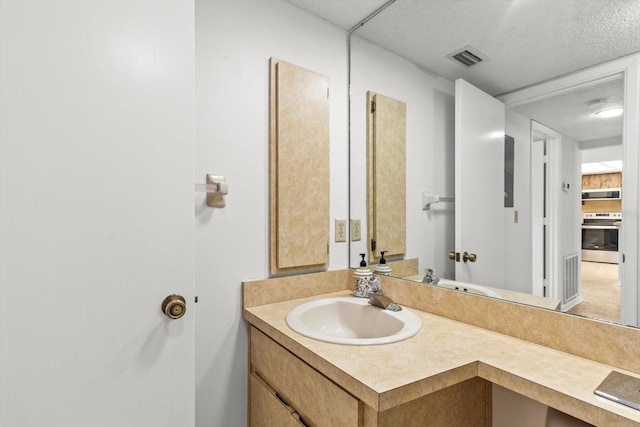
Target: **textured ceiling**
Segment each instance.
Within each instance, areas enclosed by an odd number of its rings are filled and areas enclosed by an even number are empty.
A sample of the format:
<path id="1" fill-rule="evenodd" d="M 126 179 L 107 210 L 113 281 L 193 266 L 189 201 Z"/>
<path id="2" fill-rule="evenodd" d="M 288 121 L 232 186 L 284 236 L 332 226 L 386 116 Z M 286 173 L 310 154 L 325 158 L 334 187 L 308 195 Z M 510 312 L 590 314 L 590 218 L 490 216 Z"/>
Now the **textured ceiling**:
<path id="1" fill-rule="evenodd" d="M 358 35 L 411 61 L 426 69 L 450 80 L 462 78 L 493 95 L 499 95 L 640 51 L 640 0 L 397 0 L 355 32 Z M 539 109 L 529 108 L 528 114 L 545 124 L 578 140 L 595 139 L 598 134 L 612 135 L 612 129 L 595 130 L 599 125 L 596 121 L 587 126 L 590 116 L 585 106 L 580 110 L 569 110 L 568 105 L 581 105 L 581 97 L 611 99 L 616 98 L 622 92 L 575 95 L 572 102 L 569 95 L 555 101 L 550 99 L 538 104 Z M 285 0 L 347 30 L 352 28 L 387 2 L 382 0 Z M 471 46 L 488 57 L 485 61 L 469 69 L 449 59 L 447 55 L 466 46 Z M 620 85 L 608 89 L 621 89 Z"/>
<path id="2" fill-rule="evenodd" d="M 461 77 L 494 96 L 518 89 L 616 58 L 640 51 L 640 0 L 397 0 L 355 33 L 451 81 Z M 380 0 L 286 0 L 345 29 L 350 29 L 387 1 Z M 469 70 L 445 57 L 450 53 L 469 45 L 477 49 L 489 58 L 485 61 Z"/>
<path id="3" fill-rule="evenodd" d="M 608 139 L 613 137 L 622 135 L 623 121 L 623 116 L 608 118 L 595 117 L 595 113 L 610 108 L 623 106 L 624 92 L 624 81 L 621 75 L 619 78 L 564 93 L 538 101 L 525 104 L 513 109 L 527 117 L 531 117 L 540 122 L 579 142 Z"/>
<path id="4" fill-rule="evenodd" d="M 505 93 L 584 68 L 639 51 L 640 47 L 640 0 L 475 0 L 441 1 L 398 0 L 359 30 L 358 34 L 450 80 L 462 78 L 493 95 Z M 445 56 L 468 45 L 472 46 L 489 57 L 486 61 L 468 70 Z"/>
<path id="5" fill-rule="evenodd" d="M 348 31 L 364 20 L 364 19 L 387 3 L 387 0 L 284 0 L 299 7 L 336 25 Z"/>

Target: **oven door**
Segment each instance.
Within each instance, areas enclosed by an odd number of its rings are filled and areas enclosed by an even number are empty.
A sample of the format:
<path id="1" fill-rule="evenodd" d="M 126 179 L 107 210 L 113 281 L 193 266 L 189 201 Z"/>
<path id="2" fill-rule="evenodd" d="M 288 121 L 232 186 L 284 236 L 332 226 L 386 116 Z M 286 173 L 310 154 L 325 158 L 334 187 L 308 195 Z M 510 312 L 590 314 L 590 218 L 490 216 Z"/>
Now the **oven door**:
<path id="1" fill-rule="evenodd" d="M 582 225 L 582 261 L 588 261 L 610 263 L 618 263 L 618 247 L 619 227 L 612 225 Z"/>

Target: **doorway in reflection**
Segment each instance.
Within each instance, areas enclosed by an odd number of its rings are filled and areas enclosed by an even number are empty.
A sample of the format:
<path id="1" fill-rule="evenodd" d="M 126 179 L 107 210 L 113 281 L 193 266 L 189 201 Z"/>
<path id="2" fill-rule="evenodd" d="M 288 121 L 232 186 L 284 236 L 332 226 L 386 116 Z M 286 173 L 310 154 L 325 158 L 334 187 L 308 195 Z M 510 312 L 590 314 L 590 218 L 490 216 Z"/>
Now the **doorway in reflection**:
<path id="1" fill-rule="evenodd" d="M 572 308 L 569 312 L 589 317 L 618 323 L 620 320 L 620 309 L 621 289 L 619 281 L 618 265 L 609 263 L 585 261 L 582 261 L 582 271 L 581 284 L 583 300 L 581 303 Z"/>
<path id="2" fill-rule="evenodd" d="M 550 292 L 563 296 L 564 311 L 613 322 L 621 322 L 621 283 L 619 246 L 622 220 L 623 115 L 604 118 L 597 113 L 624 105 L 624 76 L 618 73 L 544 99 L 521 105 L 512 110 L 536 121 L 532 125 L 531 173 L 534 282 L 532 291 L 546 295 Z M 574 233 L 569 236 L 550 232 L 548 225 L 554 222 L 550 217 L 549 205 L 562 202 L 577 185 L 582 193 L 578 206 L 562 205 L 561 209 L 563 217 L 571 211 L 579 215 L 574 225 L 569 224 L 570 228 L 579 230 L 580 257 L 576 298 L 571 301 L 570 288 L 567 284 L 568 278 L 566 257 L 554 269 L 562 271 L 554 277 L 550 267 L 553 263 L 554 239 L 567 240 L 573 239 Z M 554 165 L 553 157 L 558 155 L 562 158 L 555 173 L 549 170 L 549 164 Z M 580 169 L 578 177 L 571 178 L 573 169 Z M 553 289 L 553 282 L 560 284 L 562 289 Z M 568 158 L 578 158 L 580 165 L 573 161 Z M 565 144 L 574 146 L 570 151 Z M 561 143 L 563 149 L 556 150 Z"/>
<path id="3" fill-rule="evenodd" d="M 622 220 L 622 143 L 582 150 L 583 163 L 582 168 L 583 175 L 582 184 L 583 197 L 582 204 L 582 286 L 583 302 L 575 307 L 569 312 L 614 322 L 621 322 L 620 304 L 621 294 L 620 271 L 620 243 Z"/>

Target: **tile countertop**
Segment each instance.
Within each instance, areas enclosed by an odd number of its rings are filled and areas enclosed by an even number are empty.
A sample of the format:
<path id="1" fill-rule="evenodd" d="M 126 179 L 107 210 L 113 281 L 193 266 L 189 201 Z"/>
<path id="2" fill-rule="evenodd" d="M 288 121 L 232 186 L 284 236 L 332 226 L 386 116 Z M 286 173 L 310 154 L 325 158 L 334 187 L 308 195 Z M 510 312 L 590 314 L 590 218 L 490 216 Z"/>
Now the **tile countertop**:
<path id="1" fill-rule="evenodd" d="M 421 331 L 413 337 L 397 343 L 375 346 L 350 346 L 321 342 L 299 335 L 286 325 L 285 316 L 295 306 L 314 299 L 350 295 L 350 291 L 339 291 L 317 296 L 248 307 L 243 310 L 243 318 L 313 367 L 374 409 L 382 411 L 477 376 L 596 425 L 640 425 L 640 412 L 597 396 L 592 392 L 613 369 L 634 376 L 639 375 L 617 368 L 475 326 L 411 308 L 421 318 L 423 325 Z"/>

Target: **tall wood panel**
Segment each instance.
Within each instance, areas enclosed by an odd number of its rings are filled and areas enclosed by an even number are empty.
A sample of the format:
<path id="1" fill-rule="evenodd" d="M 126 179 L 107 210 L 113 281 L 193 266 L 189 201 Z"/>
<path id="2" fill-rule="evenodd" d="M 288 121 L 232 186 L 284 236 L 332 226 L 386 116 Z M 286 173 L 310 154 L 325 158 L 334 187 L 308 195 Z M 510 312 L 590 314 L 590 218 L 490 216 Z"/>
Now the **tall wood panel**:
<path id="1" fill-rule="evenodd" d="M 270 62 L 271 72 L 270 101 L 271 105 L 270 130 L 270 199 L 271 221 L 270 225 L 271 259 L 271 274 L 328 266 L 330 185 L 329 148 L 329 83 L 328 78 L 312 71 L 272 58 Z"/>
<path id="2" fill-rule="evenodd" d="M 368 173 L 367 192 L 369 260 L 380 258 L 380 251 L 387 251 L 386 256 L 397 256 L 404 255 L 406 250 L 406 103 L 372 92 L 367 92 L 367 167 Z"/>

